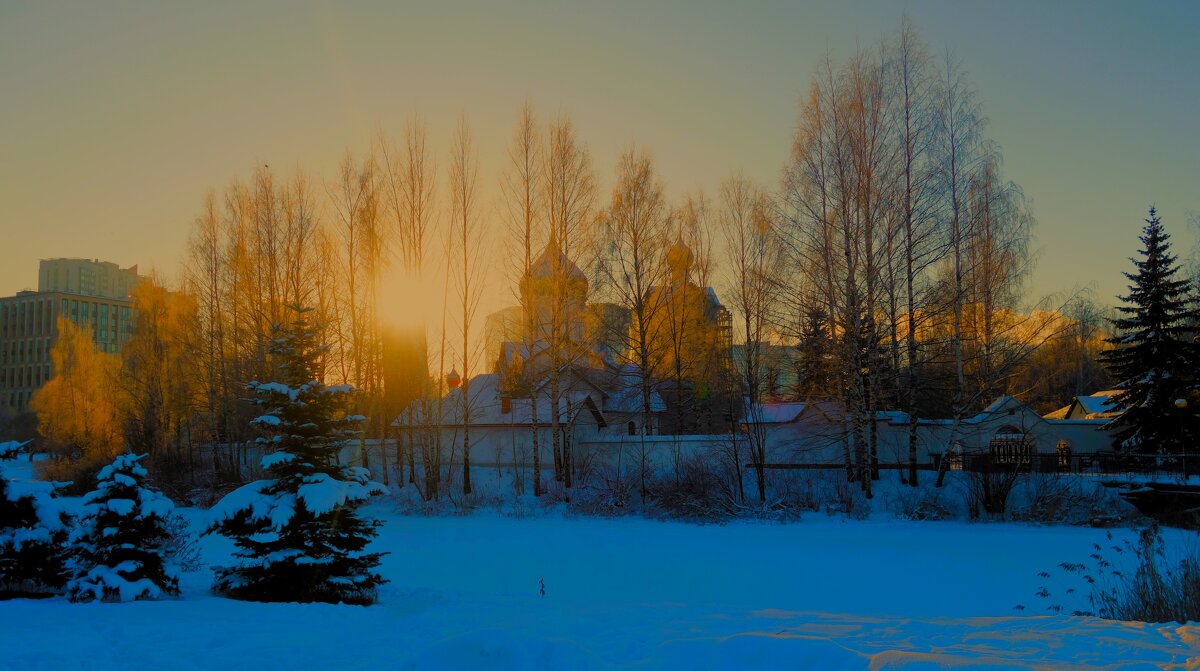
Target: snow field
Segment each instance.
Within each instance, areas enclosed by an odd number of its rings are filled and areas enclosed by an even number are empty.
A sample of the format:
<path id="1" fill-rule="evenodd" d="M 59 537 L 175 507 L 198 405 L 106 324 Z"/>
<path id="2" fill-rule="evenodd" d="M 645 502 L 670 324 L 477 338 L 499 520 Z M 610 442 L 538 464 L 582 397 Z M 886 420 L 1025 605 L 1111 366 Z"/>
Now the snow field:
<path id="1" fill-rule="evenodd" d="M 947 522 L 850 521 L 815 513 L 794 524 L 748 523 L 704 526 L 630 518 L 609 519 L 566 517 L 554 512 L 523 520 L 482 513 L 459 517 L 419 517 L 397 514 L 394 502 L 383 497 L 363 510 L 386 520 L 371 551 L 389 551 L 380 570 L 391 582 L 382 588 L 379 605 L 369 607 L 241 602 L 212 596 L 208 570 L 184 574 L 182 599 L 124 604 L 70 604 L 65 599 L 0 601 L 0 669 L 461 669 L 930 669 L 934 668 L 1139 669 L 1200 667 L 1200 626 L 1150 625 L 1046 614 L 1046 601 L 1033 595 L 1041 584 L 1056 592 L 1068 582 L 1048 582 L 1036 575 L 1066 561 L 1085 561 L 1094 543 L 1110 544 L 1103 530 L 1075 527 Z M 222 537 L 203 538 L 204 561 L 225 562 L 232 545 Z M 1196 542 L 1194 535 L 1170 531 L 1167 540 L 1176 551 Z M 187 510 L 197 529 L 207 520 L 205 511 Z M 1133 537 L 1133 531 L 1121 530 L 1112 542 Z"/>

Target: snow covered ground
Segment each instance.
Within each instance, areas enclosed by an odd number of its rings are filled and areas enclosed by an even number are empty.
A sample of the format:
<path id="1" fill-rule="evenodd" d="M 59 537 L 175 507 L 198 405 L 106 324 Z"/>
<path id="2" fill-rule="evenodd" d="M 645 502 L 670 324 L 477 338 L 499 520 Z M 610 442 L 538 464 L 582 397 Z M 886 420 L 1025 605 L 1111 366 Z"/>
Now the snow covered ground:
<path id="1" fill-rule="evenodd" d="M 210 572 L 185 573 L 181 600 L 124 604 L 71 604 L 62 599 L 0 601 L 0 669 L 604 669 L 865 669 L 988 668 L 1069 669 L 1200 668 L 1200 626 L 1130 624 L 1046 613 L 1048 603 L 1084 608 L 1060 593 L 1069 583 L 1036 576 L 1065 561 L 1086 561 L 1094 543 L 1112 544 L 1101 529 L 948 522 L 848 521 L 815 513 L 794 524 L 750 523 L 708 526 L 644 520 L 565 517 L 555 513 L 519 520 L 485 513 L 462 517 L 415 517 L 396 514 L 393 503 L 382 499 L 367 509 L 387 520 L 374 547 L 390 552 L 382 568 L 389 580 L 376 607 L 245 603 L 210 595 Z M 209 537 L 203 543 L 205 561 L 223 562 L 230 548 L 224 539 Z M 1194 541 L 1195 536 L 1173 531 L 1167 538 L 1176 550 Z M 1044 584 L 1054 595 L 1048 600 L 1033 595 Z"/>
<path id="2" fill-rule="evenodd" d="M 372 549 L 386 552 L 381 572 L 390 580 L 375 607 L 247 603 L 216 597 L 209 592 L 212 576 L 207 569 L 183 574 L 181 600 L 122 604 L 71 604 L 64 599 L 0 601 L 0 671 L 11 669 L 507 669 L 858 669 L 1009 668 L 1200 669 L 1200 625 L 1122 623 L 1060 614 L 1088 607 L 1083 579 L 1057 568 L 1061 562 L 1089 563 L 1096 543 L 1121 568 L 1122 557 L 1110 549 L 1136 537 L 1133 530 L 1114 530 L 1008 523 L 908 522 L 878 512 L 869 522 L 812 512 L 794 523 L 738 522 L 722 526 L 566 515 L 561 508 L 517 507 L 533 514 L 522 518 L 481 511 L 467 516 L 416 516 L 401 514 L 399 501 L 381 496 L 364 511 L 386 521 Z M 201 543 L 205 563 L 224 563 L 233 547 L 226 539 L 209 535 Z M 1200 546 L 1195 533 L 1166 530 L 1167 549 L 1175 554 Z M 207 510 L 183 509 L 197 530 L 209 519 Z M 10 475 L 30 477 L 28 461 L 7 462 Z"/>

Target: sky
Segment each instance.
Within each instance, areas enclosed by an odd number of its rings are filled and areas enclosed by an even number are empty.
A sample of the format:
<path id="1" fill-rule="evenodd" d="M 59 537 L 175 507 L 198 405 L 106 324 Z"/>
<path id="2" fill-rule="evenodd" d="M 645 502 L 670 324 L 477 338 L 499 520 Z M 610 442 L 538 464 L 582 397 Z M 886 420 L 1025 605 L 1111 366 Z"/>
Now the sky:
<path id="1" fill-rule="evenodd" d="M 788 155 L 800 95 L 826 54 L 839 61 L 896 29 L 906 11 L 933 50 L 959 58 L 978 90 L 1009 176 L 1032 201 L 1039 261 L 1029 286 L 1034 296 L 1090 287 L 1105 303 L 1121 292 L 1146 209 L 1155 203 L 1182 253 L 1195 244 L 1187 216 L 1200 210 L 1200 2 L 769 2 L 441 2 L 415 7 L 396 2 L 23 3 L 0 0 L 0 296 L 36 286 L 37 259 L 64 256 L 97 258 L 178 275 L 189 229 L 205 194 L 265 163 L 286 173 L 298 168 L 328 180 L 345 151 L 364 152 L 379 131 L 398 135 L 412 113 L 426 119 L 442 170 L 453 123 L 464 113 L 476 134 L 486 215 L 499 212 L 495 186 L 519 105 L 528 98 L 543 118 L 569 113 L 594 157 L 601 202 L 606 201 L 617 156 L 634 143 L 651 151 L 672 198 L 702 187 L 710 193 L 735 170 L 773 189 Z M 495 286 L 484 310 L 506 301 L 506 288 Z"/>

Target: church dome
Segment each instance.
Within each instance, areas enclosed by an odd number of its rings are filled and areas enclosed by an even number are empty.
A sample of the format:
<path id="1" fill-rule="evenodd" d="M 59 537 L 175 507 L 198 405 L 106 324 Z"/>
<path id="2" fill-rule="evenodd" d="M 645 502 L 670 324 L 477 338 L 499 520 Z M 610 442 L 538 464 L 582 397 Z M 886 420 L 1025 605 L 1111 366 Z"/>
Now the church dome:
<path id="1" fill-rule="evenodd" d="M 561 250 L 553 233 L 545 249 L 532 263 L 530 267 L 530 276 L 535 279 L 548 278 L 553 276 L 557 265 L 558 270 L 569 278 L 581 280 L 586 282 L 586 276 Z"/>
<path id="2" fill-rule="evenodd" d="M 677 241 L 666 250 L 666 262 L 673 278 L 685 278 L 693 263 L 693 252 L 681 239 L 677 239 Z"/>

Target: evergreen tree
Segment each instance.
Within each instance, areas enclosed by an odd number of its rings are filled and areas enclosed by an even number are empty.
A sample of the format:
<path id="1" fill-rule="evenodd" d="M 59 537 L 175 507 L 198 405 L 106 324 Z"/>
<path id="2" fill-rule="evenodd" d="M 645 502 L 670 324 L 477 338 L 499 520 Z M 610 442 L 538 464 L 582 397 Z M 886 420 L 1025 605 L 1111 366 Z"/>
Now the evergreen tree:
<path id="1" fill-rule="evenodd" d="M 167 497 L 145 483 L 147 470 L 137 462 L 146 455 L 123 454 L 99 472 L 96 489 L 85 495 L 83 515 L 71 536 L 74 576 L 67 586 L 71 601 L 128 601 L 158 598 L 164 595 L 177 595 L 179 571 L 165 556 L 165 547 L 172 537 L 167 525 L 175 507 Z"/>
<path id="2" fill-rule="evenodd" d="M 1124 273 L 1131 282 L 1129 294 L 1120 298 L 1127 304 L 1117 308 L 1124 316 L 1113 321 L 1119 335 L 1107 340 L 1115 347 L 1102 355 L 1102 360 L 1118 382 L 1114 404 L 1122 413 L 1108 424 L 1122 450 L 1133 453 L 1165 455 L 1182 453 L 1188 445 L 1195 446 L 1199 428 L 1193 401 L 1188 409 L 1177 407 L 1177 400 L 1188 401 L 1196 377 L 1197 347 L 1194 327 L 1190 325 L 1191 299 L 1189 281 L 1174 278 L 1179 270 L 1176 257 L 1170 253 L 1169 235 L 1165 232 L 1155 209 L 1151 209 L 1140 239 L 1144 246 L 1139 252 L 1143 259 L 1133 259 L 1136 273 Z"/>
<path id="3" fill-rule="evenodd" d="M 797 400 L 810 400 L 828 397 L 832 392 L 833 379 L 831 361 L 834 344 L 827 327 L 828 318 L 826 312 L 819 308 L 811 308 L 805 311 L 796 347 L 795 366 L 796 389 L 794 394 Z"/>
<path id="4" fill-rule="evenodd" d="M 55 483 L 11 479 L 0 467 L 0 592 L 15 593 L 36 593 L 57 591 L 63 587 L 67 578 L 65 543 L 67 539 L 69 519 L 63 500 L 55 497 L 59 486 Z M 24 443 L 8 442 L 0 444 L 0 462 L 13 460 Z"/>
<path id="5" fill-rule="evenodd" d="M 382 554 L 362 552 L 374 535 L 379 522 L 360 519 L 355 508 L 383 487 L 370 481 L 367 469 L 339 465 L 338 453 L 358 431 L 364 417 L 347 414 L 354 390 L 350 385 L 327 386 L 315 378 L 321 348 L 305 319 L 306 308 L 293 308 L 299 313 L 292 325 L 274 328 L 271 351 L 278 373 L 276 381 L 248 385 L 263 413 L 252 422 L 271 436 L 258 439 L 260 444 L 275 448 L 261 463 L 273 478 L 250 483 L 229 494 L 214 507 L 211 531 L 216 531 L 235 540 L 237 564 L 216 569 L 215 590 L 233 597 L 257 601 L 338 602 L 368 604 L 374 601 L 376 587 L 386 581 L 374 571 Z"/>

